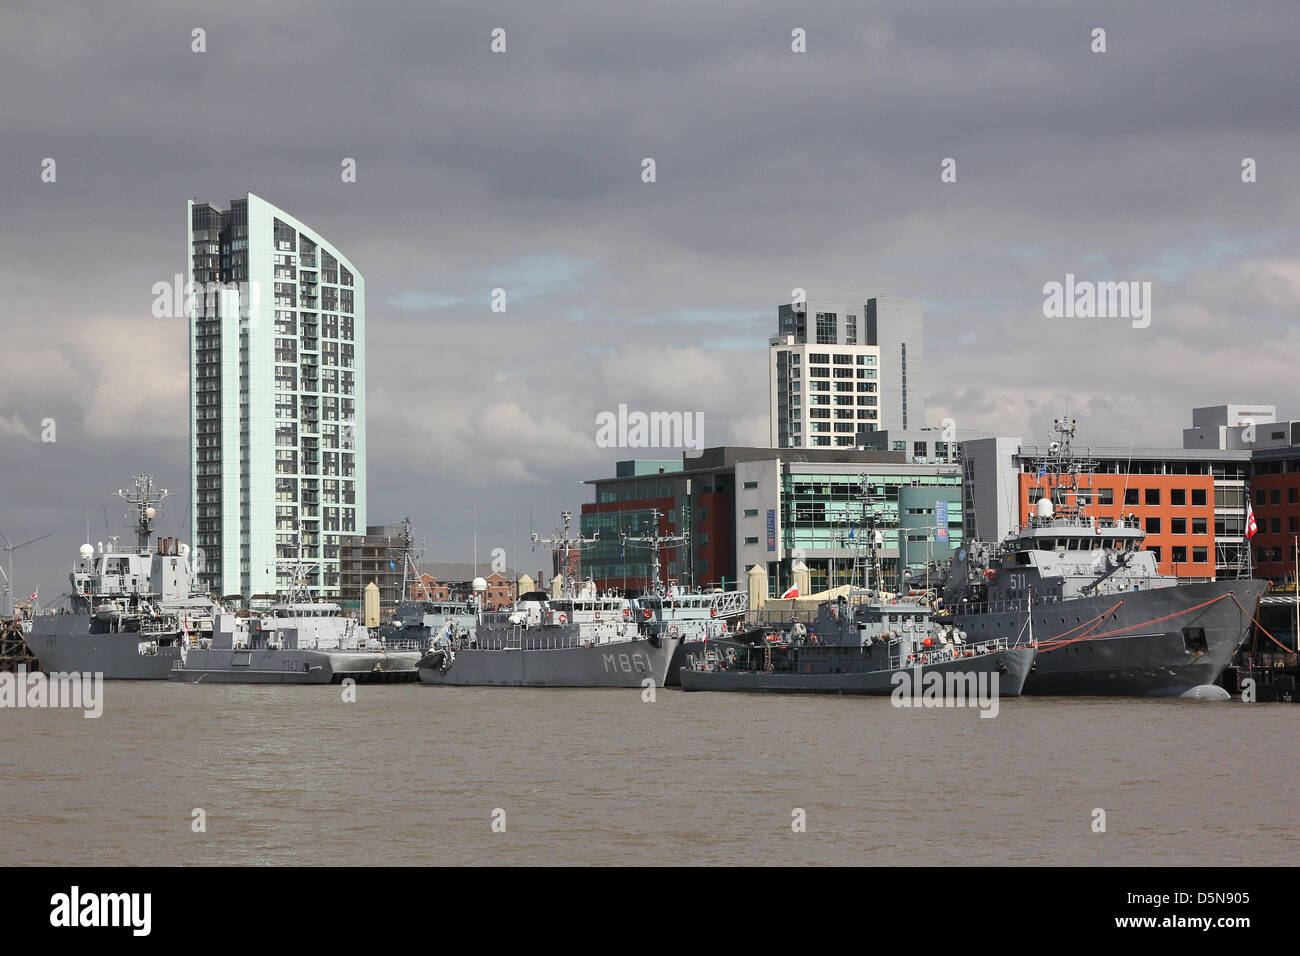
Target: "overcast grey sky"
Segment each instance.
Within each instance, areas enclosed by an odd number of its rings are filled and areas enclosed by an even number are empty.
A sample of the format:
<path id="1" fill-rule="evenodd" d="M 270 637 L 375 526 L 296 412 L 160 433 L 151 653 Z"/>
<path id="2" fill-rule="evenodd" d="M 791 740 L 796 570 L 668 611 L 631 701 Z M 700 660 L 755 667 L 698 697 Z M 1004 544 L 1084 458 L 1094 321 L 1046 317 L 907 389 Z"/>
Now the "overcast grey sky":
<path id="1" fill-rule="evenodd" d="M 1266 400 L 1292 416 L 1300 233 L 1295 182 L 1300 12 L 1293 2 L 1195 0 L 1062 4 L 956 1 L 944 3 L 229 3 L 7 4 L 0 18 L 3 374 L 0 378 L 0 531 L 14 539 L 54 536 L 19 553 L 17 591 L 60 592 L 89 515 L 93 540 L 105 537 L 104 495 L 146 470 L 174 491 L 159 531 L 188 537 L 187 331 L 183 320 L 151 318 L 152 285 L 185 270 L 185 201 L 193 196 L 221 204 L 252 190 L 317 229 L 348 255 L 367 277 L 370 522 L 413 514 L 432 559 L 469 558 L 476 501 L 480 556 L 527 539 L 530 509 L 539 532 L 591 497 L 581 480 L 606 474 L 631 451 L 595 447 L 596 413 L 629 407 L 703 412 L 707 444 L 767 442 L 767 336 L 795 286 L 815 297 L 913 296 L 926 304 L 930 421 L 1038 438 L 1068 401 L 1085 442 L 1178 444 L 1193 405 Z M 1071 272 L 1081 279 L 1153 282 L 1153 321 L 1043 318 L 1043 285 Z M 542 560 L 522 546 L 509 563 L 529 571 Z M 490 312 L 491 288 L 507 289 L 508 312 Z M 357 183 L 341 182 L 342 158 L 357 159 Z M 641 182 L 642 158 L 656 159 L 657 183 Z M 506 53 L 489 50 L 494 27 L 506 29 Z M 944 158 L 956 159 L 957 182 L 939 181 Z M 1243 158 L 1257 161 L 1258 182 L 1242 183 Z M 793 29 L 807 31 L 807 53 L 791 52 Z M 206 30 L 207 53 L 191 51 L 193 29 Z M 57 182 L 41 182 L 44 158 L 56 160 Z M 39 441 L 45 418 L 57 422 L 56 442 Z M 107 523 L 121 534 L 121 507 L 108 504 Z M 1106 53 L 1091 52 L 1096 27 L 1106 30 Z"/>

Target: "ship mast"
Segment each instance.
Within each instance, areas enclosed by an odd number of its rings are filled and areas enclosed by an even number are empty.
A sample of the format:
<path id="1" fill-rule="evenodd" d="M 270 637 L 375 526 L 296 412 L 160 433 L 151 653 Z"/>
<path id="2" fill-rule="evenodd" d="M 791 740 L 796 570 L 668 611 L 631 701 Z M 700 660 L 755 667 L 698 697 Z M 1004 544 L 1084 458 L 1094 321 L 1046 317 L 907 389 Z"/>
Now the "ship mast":
<path id="1" fill-rule="evenodd" d="M 419 574 L 416 558 L 423 554 L 423 549 L 416 549 L 410 516 L 402 516 L 401 521 L 402 529 L 399 535 L 399 543 L 397 550 L 402 554 L 402 578 L 401 601 L 405 603 L 408 599 L 408 585 L 412 579 L 418 578 Z"/>
<path id="2" fill-rule="evenodd" d="M 548 544 L 561 547 L 564 555 L 561 566 L 563 596 L 572 598 L 576 596 L 572 580 L 572 549 L 597 542 L 599 535 L 598 530 L 588 539 L 579 534 L 575 536 L 570 532 L 572 513 L 566 510 L 561 513 L 563 524 L 563 533 L 556 532 L 551 538 L 542 538 L 535 532 L 531 532 L 531 539 L 534 546 L 538 544 Z"/>
<path id="3" fill-rule="evenodd" d="M 653 580 L 652 593 L 661 596 L 667 591 L 661 581 L 661 569 L 660 554 L 663 547 L 684 544 L 688 539 L 687 534 L 671 535 L 663 535 L 658 532 L 661 514 L 658 509 L 651 509 L 651 529 L 649 535 L 631 536 L 625 533 L 621 535 L 622 544 L 650 548 L 652 556 Z"/>
<path id="4" fill-rule="evenodd" d="M 1073 441 L 1077 427 L 1077 419 L 1056 418 L 1053 423 L 1053 431 L 1057 437 L 1048 445 L 1048 455 L 1035 459 L 1035 488 L 1041 480 L 1046 480 L 1047 495 L 1053 506 L 1053 514 L 1057 516 L 1082 518 L 1086 515 L 1080 499 L 1080 476 L 1091 476 L 1097 465 L 1095 460 L 1076 457 L 1073 448 Z M 1067 493 L 1074 493 L 1074 504 L 1068 502 Z"/>
<path id="5" fill-rule="evenodd" d="M 153 522 L 158 513 L 156 508 L 169 494 L 168 489 L 154 490 L 152 476 L 144 475 L 134 475 L 134 489 L 128 491 L 118 490 L 117 495 L 130 506 L 126 517 L 135 517 L 135 529 L 137 536 L 137 553 L 142 555 L 149 553 L 149 540 L 153 532 Z"/>
<path id="6" fill-rule="evenodd" d="M 872 601 L 879 600 L 879 583 L 882 577 L 878 550 L 883 543 L 883 535 L 877 528 L 884 518 L 880 508 L 883 502 L 883 497 L 871 491 L 868 477 L 860 474 L 858 499 L 859 507 L 858 521 L 851 524 L 847 540 L 852 542 L 854 557 L 850 586 L 856 588 L 860 574 L 863 580 L 863 590 L 869 592 Z"/>
<path id="7" fill-rule="evenodd" d="M 286 565 L 290 570 L 290 578 L 285 602 L 291 604 L 300 603 L 313 604 L 316 599 L 308 587 L 308 574 L 317 566 L 306 563 L 302 558 L 303 540 L 301 530 L 297 532 L 296 545 L 297 556 L 293 558 L 276 558 L 276 565 Z"/>

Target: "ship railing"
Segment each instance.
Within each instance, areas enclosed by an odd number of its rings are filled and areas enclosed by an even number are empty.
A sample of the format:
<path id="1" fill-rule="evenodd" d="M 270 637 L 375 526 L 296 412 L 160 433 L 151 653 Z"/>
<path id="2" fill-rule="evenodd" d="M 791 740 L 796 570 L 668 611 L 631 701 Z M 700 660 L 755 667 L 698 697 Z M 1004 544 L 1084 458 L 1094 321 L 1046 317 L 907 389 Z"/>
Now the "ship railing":
<path id="1" fill-rule="evenodd" d="M 816 623 L 817 618 L 817 609 L 782 610 L 764 609 L 759 609 L 748 614 L 747 621 L 752 624 Z"/>
<path id="2" fill-rule="evenodd" d="M 528 651 L 572 649 L 582 647 L 596 647 L 626 643 L 637 636 L 635 631 L 630 631 L 626 636 L 610 638 L 606 637 L 585 637 L 571 634 L 526 633 L 521 629 L 498 636 L 478 634 L 475 647 L 480 650 L 502 651 L 507 650 L 523 650 Z"/>
<path id="3" fill-rule="evenodd" d="M 910 655 L 891 655 L 890 666 L 895 669 L 929 665 L 976 658 L 992 653 L 1008 650 L 1015 646 L 1009 638 L 997 638 L 974 643 L 940 645 L 928 648 L 919 648 Z"/>
<path id="4" fill-rule="evenodd" d="M 423 643 L 417 640 L 404 639 L 402 640 L 382 641 L 377 645 L 382 649 L 386 650 L 409 651 L 413 650 L 418 651 L 423 649 Z"/>
<path id="5" fill-rule="evenodd" d="M 958 616 L 963 614 L 978 615 L 998 613 L 1017 612 L 1028 613 L 1028 598 L 986 602 L 962 602 L 951 606 L 945 605 L 940 609 Z M 1058 596 L 1053 595 L 1044 597 L 1035 597 L 1032 602 L 1035 607 L 1059 604 L 1062 599 Z"/>

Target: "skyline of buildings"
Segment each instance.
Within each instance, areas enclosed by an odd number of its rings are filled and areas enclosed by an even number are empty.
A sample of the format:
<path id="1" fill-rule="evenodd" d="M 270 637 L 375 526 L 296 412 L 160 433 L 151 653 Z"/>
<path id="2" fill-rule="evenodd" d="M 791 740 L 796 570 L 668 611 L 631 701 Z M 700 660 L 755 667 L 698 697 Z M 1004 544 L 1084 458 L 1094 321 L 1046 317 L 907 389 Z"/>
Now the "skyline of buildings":
<path id="1" fill-rule="evenodd" d="M 817 298 L 778 306 L 778 334 L 768 338 L 772 448 L 716 447 L 690 462 L 654 459 L 619 462 L 611 478 L 590 479 L 598 500 L 582 504 L 582 531 L 603 530 L 605 538 L 580 559 L 604 585 L 649 578 L 649 556 L 608 553 L 619 533 L 644 533 L 658 508 L 661 534 L 691 533 L 690 544 L 666 552 L 664 577 L 701 583 L 736 582 L 754 565 L 765 569 L 773 588 L 785 585 L 794 555 L 808 564 L 814 583 L 830 587 L 850 580 L 857 543 L 846 542 L 857 480 L 865 474 L 887 502 L 882 562 L 892 576 L 947 557 L 965 538 L 1002 536 L 1022 518 L 1034 492 L 1029 465 L 1044 447 L 1015 438 L 926 423 L 924 311 L 919 299 L 874 295 L 861 303 Z M 290 214 L 250 192 L 225 208 L 190 200 L 188 281 L 221 289 L 195 298 L 191 315 L 191 535 L 204 560 L 203 579 L 215 594 L 259 598 L 285 590 L 300 533 L 312 591 L 337 600 L 364 586 L 362 562 L 350 562 L 348 580 L 340 574 L 343 551 L 388 528 L 366 524 L 364 278 L 338 248 Z M 1231 404 L 1196 408 L 1181 449 L 1081 443 L 1122 486 L 1097 484 L 1093 507 L 1131 509 L 1143 523 L 1163 571 L 1193 578 L 1227 574 L 1243 559 L 1245 511 L 1253 476 L 1265 467 L 1274 477 L 1254 498 L 1263 520 L 1251 559 L 1274 575 L 1290 575 L 1300 517 L 1292 473 L 1300 468 L 1300 422 L 1274 422 L 1276 406 Z M 1259 425 L 1248 442 L 1242 429 Z M 1255 462 L 1267 447 L 1268 463 Z"/>

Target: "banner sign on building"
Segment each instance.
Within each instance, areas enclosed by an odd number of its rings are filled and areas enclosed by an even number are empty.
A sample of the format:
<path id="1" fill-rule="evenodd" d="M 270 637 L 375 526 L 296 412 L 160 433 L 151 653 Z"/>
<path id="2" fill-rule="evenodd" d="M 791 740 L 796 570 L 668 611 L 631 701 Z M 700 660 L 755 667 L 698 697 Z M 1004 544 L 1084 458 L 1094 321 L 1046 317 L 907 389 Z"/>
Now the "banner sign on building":
<path id="1" fill-rule="evenodd" d="M 776 549 L 776 513 L 775 509 L 769 509 L 767 513 L 767 550 L 773 553 Z"/>
<path id="2" fill-rule="evenodd" d="M 936 500 L 935 514 L 936 518 L 936 541 L 947 544 L 949 539 L 948 526 L 948 502 L 945 500 Z"/>

